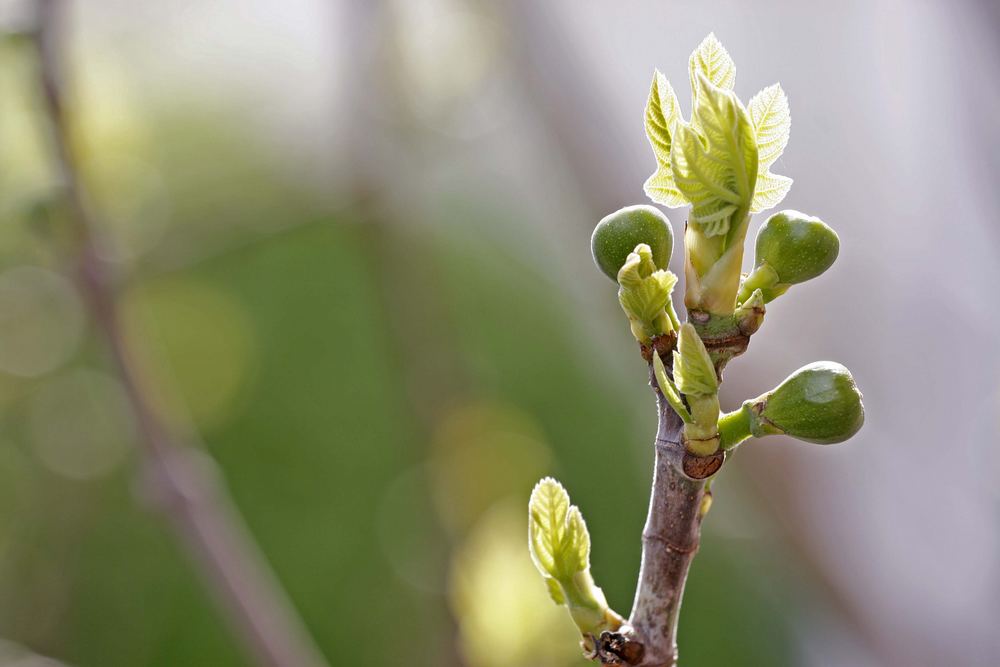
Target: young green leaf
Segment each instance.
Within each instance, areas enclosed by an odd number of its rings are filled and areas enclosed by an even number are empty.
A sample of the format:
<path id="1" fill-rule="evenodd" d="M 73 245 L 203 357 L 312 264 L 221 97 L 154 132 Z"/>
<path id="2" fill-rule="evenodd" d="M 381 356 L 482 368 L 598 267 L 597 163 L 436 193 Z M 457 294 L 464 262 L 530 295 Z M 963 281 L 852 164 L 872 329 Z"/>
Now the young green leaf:
<path id="1" fill-rule="evenodd" d="M 543 575 L 557 579 L 571 576 L 576 571 L 575 566 L 567 570 L 568 559 L 565 554 L 577 550 L 577 546 L 570 542 L 568 519 L 570 504 L 568 495 L 562 485 L 552 478 L 544 478 L 535 486 L 529 501 L 529 545 L 532 558 L 536 566 Z"/>
<path id="2" fill-rule="evenodd" d="M 707 349 L 691 323 L 687 322 L 681 326 L 677 349 L 674 353 L 674 375 L 678 388 L 683 394 L 691 396 L 706 396 L 716 394 L 718 389 L 718 382 L 714 366 Z"/>
<path id="3" fill-rule="evenodd" d="M 645 192 L 652 200 L 669 207 L 679 207 L 687 204 L 673 180 L 670 158 L 673 126 L 680 117 L 679 107 L 676 95 L 670 83 L 662 73 L 655 69 L 645 113 L 645 129 L 657 162 L 657 169 L 644 185 Z"/>
<path id="4" fill-rule="evenodd" d="M 639 243 L 634 252 L 630 254 L 618 274 L 619 290 L 619 301 L 629 320 L 633 334 L 639 342 L 645 343 L 655 336 L 664 334 L 673 329 L 673 308 L 671 302 L 672 291 L 677 282 L 677 276 L 669 271 L 658 269 L 652 259 L 652 252 L 648 245 Z"/>
<path id="5" fill-rule="evenodd" d="M 659 161 L 669 164 L 672 126 L 680 116 L 679 107 L 676 95 L 671 85 L 664 75 L 659 70 L 655 70 L 645 112 L 645 126 L 647 136 Z"/>
<path id="6" fill-rule="evenodd" d="M 596 635 L 605 630 L 616 630 L 624 620 L 608 607 L 603 591 L 594 583 L 589 566 L 590 540 L 586 525 L 578 508 L 571 505 L 568 494 L 559 482 L 551 478 L 544 478 L 534 488 L 529 503 L 529 548 L 533 562 L 542 575 L 551 598 L 556 604 L 565 605 L 582 633 Z"/>
<path id="7" fill-rule="evenodd" d="M 730 230 L 733 215 L 745 215 L 749 210 L 758 174 L 758 155 L 754 131 L 747 112 L 734 93 L 716 86 L 699 70 L 697 84 L 698 92 L 691 123 L 678 122 L 675 126 L 674 146 L 671 152 L 673 176 L 679 190 L 692 205 L 690 220 L 707 237 L 724 235 Z"/>
<path id="8" fill-rule="evenodd" d="M 658 165 L 657 169 L 645 182 L 643 187 L 646 195 L 654 202 L 670 208 L 677 208 L 685 206 L 689 203 L 677 187 L 669 162 L 665 165 Z"/>
<path id="9" fill-rule="evenodd" d="M 732 90 L 735 84 L 736 70 L 735 63 L 713 32 L 708 35 L 692 53 L 689 59 L 689 72 L 692 88 L 693 99 L 697 97 L 698 93 L 697 79 L 699 74 L 703 75 L 715 86 L 722 89 Z"/>
<path id="10" fill-rule="evenodd" d="M 644 323 L 654 323 L 664 311 L 672 291 L 678 280 L 676 275 L 668 271 L 658 270 L 649 276 L 639 281 L 636 285 L 625 287 L 626 283 L 621 283 L 624 288 L 620 292 L 620 300 L 627 315 L 632 316 Z M 667 331 L 660 331 L 651 335 L 659 335 Z"/>
<path id="11" fill-rule="evenodd" d="M 692 423 L 692 417 L 688 409 L 684 404 L 678 390 L 668 376 L 664 365 L 658 353 L 654 353 L 653 358 L 654 374 L 657 384 L 665 398 L 684 423 Z"/>
<path id="12" fill-rule="evenodd" d="M 793 182 L 791 178 L 766 171 L 759 174 L 750 208 L 750 213 L 756 213 L 777 206 L 787 194 Z"/>
<path id="13" fill-rule="evenodd" d="M 567 550 L 565 554 L 565 561 L 564 570 L 576 573 L 589 569 L 590 544 L 590 536 L 580 510 L 575 506 L 571 506 L 567 518 Z"/>
<path id="14" fill-rule="evenodd" d="M 750 211 L 755 213 L 778 205 L 786 195 L 792 184 L 791 178 L 770 173 L 770 167 L 784 151 L 790 135 L 791 120 L 787 97 L 779 84 L 774 84 L 761 91 L 751 99 L 748 110 L 755 133 L 759 156 L 758 177 Z"/>
<path id="15" fill-rule="evenodd" d="M 790 134 L 791 119 L 787 97 L 779 84 L 774 84 L 762 90 L 751 99 L 748 110 L 756 135 L 759 157 L 759 167 L 762 172 L 773 164 L 786 147 Z"/>
<path id="16" fill-rule="evenodd" d="M 566 600 L 562 588 L 558 581 L 550 577 L 543 577 L 549 594 L 554 603 L 558 605 L 566 605 Z"/>

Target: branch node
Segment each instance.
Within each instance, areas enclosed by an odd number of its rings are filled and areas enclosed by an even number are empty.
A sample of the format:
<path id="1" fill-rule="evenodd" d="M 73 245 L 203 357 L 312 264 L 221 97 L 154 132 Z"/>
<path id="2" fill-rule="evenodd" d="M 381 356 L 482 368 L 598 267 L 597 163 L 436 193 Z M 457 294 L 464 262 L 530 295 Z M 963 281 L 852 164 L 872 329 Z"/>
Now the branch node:
<path id="1" fill-rule="evenodd" d="M 644 532 L 642 536 L 644 541 L 654 541 L 659 543 L 671 551 L 682 555 L 696 553 L 699 547 L 699 543 L 697 540 L 689 546 L 680 546 L 676 544 L 663 535 Z"/>
<path id="2" fill-rule="evenodd" d="M 669 368 L 672 364 L 672 357 L 670 353 L 675 347 L 677 340 L 677 334 L 671 331 L 664 334 L 653 337 L 649 343 L 640 343 L 641 356 L 648 363 L 652 362 L 653 349 L 657 352 L 660 357 Z"/>
<path id="3" fill-rule="evenodd" d="M 628 665 L 635 666 L 641 663 L 646 650 L 643 644 L 619 632 L 603 631 L 597 641 L 595 650 L 592 659 L 598 660 L 604 665 Z"/>
<path id="4" fill-rule="evenodd" d="M 686 452 L 681 463 L 685 475 L 694 480 L 702 480 L 712 476 L 720 469 L 725 459 L 725 451 L 719 451 L 708 456 L 696 456 Z"/>

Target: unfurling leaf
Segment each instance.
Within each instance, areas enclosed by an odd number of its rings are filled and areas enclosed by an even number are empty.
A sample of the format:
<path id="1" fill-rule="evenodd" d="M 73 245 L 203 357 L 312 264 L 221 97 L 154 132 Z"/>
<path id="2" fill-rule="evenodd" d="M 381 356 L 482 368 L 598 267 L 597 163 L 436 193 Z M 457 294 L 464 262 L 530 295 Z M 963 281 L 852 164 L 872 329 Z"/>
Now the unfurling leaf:
<path id="1" fill-rule="evenodd" d="M 618 274 L 619 290 L 619 300 L 629 320 L 633 334 L 641 343 L 647 343 L 652 338 L 672 330 L 674 318 L 671 297 L 672 291 L 677 282 L 677 276 L 669 271 L 658 269 L 653 261 L 651 249 L 645 244 L 639 244 L 634 252 L 630 254 Z"/>
<path id="2" fill-rule="evenodd" d="M 704 344 L 691 323 L 686 323 L 681 326 L 678 342 L 677 349 L 674 353 L 674 375 L 679 391 L 687 396 L 707 396 L 716 394 L 718 389 L 718 382 L 714 366 L 710 356 Z"/>
<path id="3" fill-rule="evenodd" d="M 676 95 L 671 85 L 664 75 L 658 70 L 654 70 L 654 77 L 652 82 L 645 112 L 645 126 L 647 136 L 658 159 L 665 163 L 669 164 L 669 156 L 671 145 L 671 134 L 673 125 L 680 116 L 678 103 Z"/>
<path id="4" fill-rule="evenodd" d="M 567 518 L 568 534 L 567 542 L 568 550 L 565 555 L 567 570 L 571 569 L 575 572 L 581 572 L 589 568 L 590 540 L 586 525 L 578 508 L 572 505 Z"/>
<path id="5" fill-rule="evenodd" d="M 791 121 L 787 98 L 779 83 L 762 90 L 751 99 L 748 110 L 755 133 L 759 157 L 758 178 L 751 206 L 751 212 L 755 213 L 778 205 L 786 195 L 792 184 L 791 178 L 770 173 L 770 167 L 783 152 L 789 140 Z"/>
<path id="6" fill-rule="evenodd" d="M 652 249 L 646 244 L 641 243 L 637 245 L 627 257 L 625 262 L 619 270 L 617 278 L 620 285 L 627 288 L 634 288 L 639 286 L 643 280 L 652 275 L 658 268 L 652 257 Z"/>
<path id="7" fill-rule="evenodd" d="M 735 84 L 736 70 L 735 62 L 713 33 L 708 35 L 692 53 L 689 59 L 689 69 L 693 98 L 697 97 L 698 93 L 696 81 L 699 73 L 705 76 L 709 82 L 718 88 L 732 90 Z"/>
<path id="8" fill-rule="evenodd" d="M 550 577 L 545 577 L 544 580 L 550 596 L 553 601 L 558 605 L 565 605 L 566 601 L 560 584 L 554 579 Z"/>
<path id="9" fill-rule="evenodd" d="M 688 322 L 681 327 L 676 351 L 674 353 L 674 376 L 678 388 L 684 395 L 690 408 L 691 421 L 685 422 L 682 433 L 682 439 L 687 452 L 699 457 L 709 456 L 717 452 L 719 444 L 718 422 L 719 416 L 718 380 L 713 362 L 704 344 L 692 324 Z"/>
<path id="10" fill-rule="evenodd" d="M 747 112 L 734 93 L 716 86 L 702 72 L 697 72 L 697 96 L 691 123 L 676 123 L 671 154 L 673 176 L 679 190 L 692 206 L 690 221 L 707 237 L 725 235 L 734 223 L 733 215 L 745 216 L 749 210 L 758 174 L 758 155 L 754 131 Z"/>
<path id="11" fill-rule="evenodd" d="M 620 292 L 623 307 L 627 314 L 635 317 L 645 324 L 653 324 L 664 311 L 669 300 L 673 288 L 677 282 L 677 276 L 671 272 L 663 270 L 657 270 L 634 285 L 630 285 Z M 659 331 L 652 335 L 658 335 L 667 332 Z"/>
<path id="12" fill-rule="evenodd" d="M 667 375 L 665 367 L 658 353 L 653 352 L 653 358 L 654 375 L 661 392 L 668 402 L 684 423 L 692 423 L 692 417 L 686 405 L 684 404 L 677 388 Z"/>
<path id="13" fill-rule="evenodd" d="M 575 575 L 589 568 L 590 537 L 584 521 L 577 507 L 570 505 L 568 494 L 559 482 L 551 478 L 544 478 L 534 488 L 529 503 L 530 524 L 529 529 L 531 555 L 537 567 L 542 574 L 558 581 L 572 580 Z"/>
<path id="14" fill-rule="evenodd" d="M 773 174 L 768 171 L 758 175 L 757 183 L 749 212 L 756 213 L 776 206 L 785 198 L 794 180 L 785 176 Z"/>
<path id="15" fill-rule="evenodd" d="M 688 202 L 675 183 L 669 162 L 667 165 L 659 165 L 656 171 L 647 180 L 644 184 L 644 192 L 653 201 L 669 208 L 676 208 L 686 206 Z"/>
<path id="16" fill-rule="evenodd" d="M 681 194 L 674 183 L 670 160 L 673 126 L 680 118 L 679 106 L 676 95 L 670 83 L 662 73 L 655 69 L 645 112 L 645 130 L 657 161 L 657 169 L 644 185 L 645 192 L 652 200 L 669 207 L 678 207 L 686 205 L 687 201 Z"/>
<path id="17" fill-rule="evenodd" d="M 577 569 L 564 570 L 567 561 L 565 557 L 566 551 L 574 551 L 574 545 L 569 542 L 568 516 L 570 504 L 567 492 L 557 481 L 551 478 L 545 478 L 536 485 L 532 493 L 529 503 L 530 524 L 529 529 L 531 554 L 536 566 L 542 574 L 558 579 L 567 576 L 571 577 Z"/>
<path id="18" fill-rule="evenodd" d="M 582 633 L 596 635 L 605 630 L 616 630 L 623 620 L 608 607 L 604 593 L 594 583 L 589 566 L 590 540 L 586 525 L 578 508 L 571 505 L 568 494 L 559 482 L 551 478 L 544 478 L 534 488 L 529 503 L 529 548 L 533 562 L 543 577 L 550 596 L 556 604 L 565 605 Z"/>
<path id="19" fill-rule="evenodd" d="M 791 122 L 789 107 L 786 95 L 779 84 L 774 84 L 762 90 L 751 99 L 748 110 L 756 135 L 759 157 L 759 164 L 762 172 L 773 164 L 782 153 L 789 139 Z"/>

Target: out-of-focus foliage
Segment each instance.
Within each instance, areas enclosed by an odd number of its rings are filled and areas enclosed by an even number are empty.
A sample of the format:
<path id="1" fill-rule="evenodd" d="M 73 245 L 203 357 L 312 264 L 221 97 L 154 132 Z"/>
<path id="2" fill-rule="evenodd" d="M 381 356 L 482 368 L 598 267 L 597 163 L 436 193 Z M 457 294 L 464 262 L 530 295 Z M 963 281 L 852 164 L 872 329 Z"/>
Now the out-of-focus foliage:
<path id="1" fill-rule="evenodd" d="M 510 276 L 505 267 L 517 251 L 476 240 L 474 231 L 439 234 L 413 249 L 417 259 L 464 279 L 442 281 L 442 294 L 455 327 L 464 333 L 455 350 L 487 401 L 445 412 L 433 434 L 421 438 L 406 403 L 398 362 L 393 360 L 375 277 L 378 267 L 351 218 L 300 218 L 287 231 L 267 236 L 242 231 L 247 241 L 175 268 L 140 274 L 125 297 L 127 320 L 149 381 L 167 388 L 175 402 L 162 404 L 176 424 L 198 426 L 230 489 L 320 644 L 332 657 L 391 626 L 392 641 L 362 642 L 366 665 L 442 665 L 457 643 L 472 665 L 511 665 L 519 655 L 542 655 L 553 666 L 579 663 L 572 641 L 539 642 L 542 627 L 572 637 L 572 623 L 548 602 L 524 550 L 525 516 L 508 517 L 492 504 L 526 493 L 541 472 L 558 469 L 566 479 L 597 480 L 588 462 L 603 457 L 609 444 L 629 450 L 621 435 L 632 429 L 625 402 L 608 402 L 562 339 L 558 294 L 539 291 L 531 275 Z M 0 459 L 4 493 L 0 538 L 0 633 L 76 665 L 242 665 L 246 664 L 198 579 L 156 515 L 137 503 L 131 446 L 119 435 L 98 440 L 87 405 L 98 405 L 109 434 L 119 391 L 99 347 L 90 343 L 38 379 L 4 379 L 3 448 Z M 593 557 L 608 594 L 626 608 L 634 581 L 645 492 L 642 471 L 626 466 L 607 473 L 610 483 L 602 497 L 589 495 L 596 525 L 613 539 Z M 83 469 L 53 455 L 85 446 L 113 447 L 89 452 Z M 238 154 L 215 157 L 240 176 L 248 158 Z M 281 174 L 272 175 L 276 204 L 281 201 Z M 234 199 L 228 217 L 243 216 L 241 200 Z M 541 615 L 537 624 L 526 624 L 523 609 Z M 510 326 L 511 317 L 533 322 L 529 329 Z M 88 402 L 58 397 L 85 390 Z M 731 581 L 737 571 L 720 568 L 718 577 Z M 501 640 L 508 654 L 494 653 Z M 465 217 L 455 208 L 454 225 Z"/>
<path id="2" fill-rule="evenodd" d="M 523 557 L 524 546 L 523 501 L 502 502 L 484 516 L 466 542 L 456 553 L 453 570 L 453 608 L 461 624 L 463 652 L 470 663 L 479 667 L 506 667 L 519 664 L 568 665 L 580 662 L 579 633 L 563 611 L 552 605 L 538 579 L 537 573 Z"/>
<path id="3" fill-rule="evenodd" d="M 649 479 L 652 404 L 641 382 L 622 389 L 605 362 L 636 363 L 623 375 L 642 373 L 638 354 L 616 356 L 588 326 L 617 315 L 560 283 L 547 253 L 552 247 L 587 264 L 587 218 L 566 235 L 577 193 L 561 181 L 547 186 L 555 211 L 547 226 L 525 224 L 518 191 L 494 172 L 531 175 L 523 155 L 464 148 L 457 159 L 439 130 L 463 98 L 454 91 L 495 66 L 498 26 L 472 15 L 450 22 L 456 54 L 469 52 L 463 26 L 473 20 L 488 26 L 489 44 L 461 62 L 450 53 L 443 62 L 465 72 L 450 78 L 433 40 L 419 42 L 428 57 L 413 62 L 440 97 L 416 111 L 436 124 L 428 135 L 388 145 L 455 162 L 444 190 L 421 193 L 436 214 L 429 217 L 409 191 L 380 194 L 380 229 L 343 194 L 351 189 L 322 175 L 305 181 L 301 155 L 261 129 L 260 117 L 212 109 L 205 89 L 153 102 L 110 60 L 82 50 L 74 62 L 78 135 L 93 199 L 109 225 L 103 248 L 128 280 L 123 294 L 125 321 L 143 376 L 170 422 L 214 458 L 248 523 L 331 664 L 448 666 L 459 653 L 471 667 L 535 664 L 562 667 L 580 664 L 571 620 L 547 601 L 523 544 L 528 524 L 520 503 L 540 476 L 555 474 L 573 490 L 595 537 L 591 565 L 613 608 L 627 611 L 633 595 Z M 248 664 L 201 582 L 144 498 L 123 391 L 86 320 L 71 278 L 65 217 L 50 190 L 56 184 L 27 54 L 6 44 L 0 52 L 0 636 L 77 667 L 240 666 Z M 713 510 L 713 522 L 733 528 L 707 533 L 689 581 L 681 628 L 690 665 L 802 665 L 794 633 L 797 571 L 732 516 L 746 500 L 730 489 Z M 519 108 L 517 129 L 479 107 L 457 137 L 483 126 L 536 140 L 538 130 Z M 445 331 L 448 364 L 439 364 L 422 342 L 427 331 Z M 504 90 L 491 80 L 474 96 L 491 111 Z M 424 413 L 414 407 L 426 395 L 444 396 Z M 467 169 L 471 154 L 490 163 L 486 171 Z M 402 77 L 409 98 L 424 78 Z M 387 262 L 380 243 L 405 249 Z M 409 126 L 403 120 L 383 117 L 385 127 Z M 553 152 L 543 141 L 532 156 Z"/>

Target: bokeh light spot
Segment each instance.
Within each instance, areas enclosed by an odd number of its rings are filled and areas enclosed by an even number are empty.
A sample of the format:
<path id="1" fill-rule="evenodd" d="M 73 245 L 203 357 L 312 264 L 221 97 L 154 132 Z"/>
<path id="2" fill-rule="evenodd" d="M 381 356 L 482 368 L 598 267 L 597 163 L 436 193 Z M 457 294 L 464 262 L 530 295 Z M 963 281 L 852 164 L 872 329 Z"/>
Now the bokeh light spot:
<path id="1" fill-rule="evenodd" d="M 0 370 L 21 377 L 36 377 L 54 370 L 67 361 L 75 352 L 81 337 L 84 320 L 82 304 L 74 288 L 65 278 L 51 271 L 36 267 L 24 266 L 8 270 L 0 275 Z"/>
<path id="2" fill-rule="evenodd" d="M 104 226 L 100 249 L 101 255 L 109 260 L 124 261 L 134 259 L 154 248 L 164 236 L 169 220 L 170 204 L 166 187 L 160 174 L 152 165 L 124 154 L 104 154 L 99 162 L 95 162 L 90 181 L 90 191 L 101 210 Z"/>
<path id="3" fill-rule="evenodd" d="M 446 588 L 448 547 L 447 539 L 436 525 L 425 466 L 417 466 L 404 472 L 389 485 L 378 508 L 377 521 L 378 535 L 384 556 L 397 576 L 406 583 L 421 591 L 443 594 Z"/>
<path id="4" fill-rule="evenodd" d="M 470 667 L 507 667 L 511 665 L 559 665 L 580 664 L 579 634 L 565 609 L 554 604 L 548 595 L 545 585 L 530 559 L 527 544 L 527 511 L 523 497 L 513 497 L 497 505 L 483 516 L 456 552 L 450 579 L 450 601 L 460 629 L 460 647 Z"/>
<path id="5" fill-rule="evenodd" d="M 134 431 L 126 396 L 119 382 L 111 377 L 93 370 L 75 369 L 45 382 L 31 398 L 28 408 L 28 424 L 32 446 L 39 461 L 52 472 L 68 478 L 83 480 L 98 478 L 109 474 L 123 458 L 133 437 Z"/>
<path id="6" fill-rule="evenodd" d="M 511 406 L 498 403 L 482 402 L 460 406 L 448 413 L 438 426 L 433 439 L 430 466 L 436 505 L 446 525 L 453 530 L 460 531 L 470 524 L 486 509 L 517 488 L 529 492 L 532 486 L 548 469 L 551 454 L 539 428 L 529 416 Z"/>
<path id="7" fill-rule="evenodd" d="M 485 14 L 471 10 L 453 0 L 431 0 L 427 2 L 398 2 L 393 5 L 398 25 L 406 27 L 398 31 L 399 60 L 394 66 L 402 69 L 406 75 L 400 78 L 400 85 L 414 111 L 427 121 L 431 122 L 453 110 L 463 100 L 481 88 L 491 69 L 497 65 L 498 43 L 497 31 Z"/>
<path id="8" fill-rule="evenodd" d="M 252 376 L 256 361 L 252 326 L 242 306 L 233 296 L 212 284 L 190 279 L 162 279 L 131 289 L 123 300 L 123 322 L 143 383 L 162 415 L 176 425 L 185 426 L 192 420 L 199 429 L 208 430 L 222 425 L 234 414 L 245 387 Z"/>
<path id="9" fill-rule="evenodd" d="M 25 503 L 30 490 L 30 479 L 29 466 L 23 454 L 8 441 L 0 441 L 0 562 L 11 543 L 18 524 L 24 520 Z"/>

